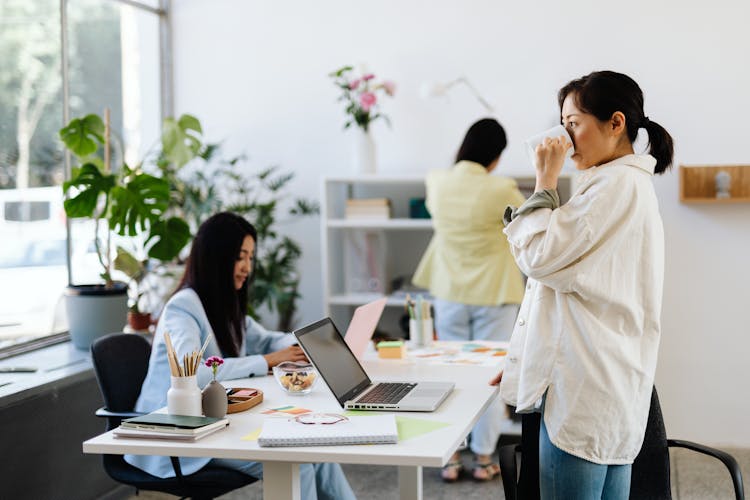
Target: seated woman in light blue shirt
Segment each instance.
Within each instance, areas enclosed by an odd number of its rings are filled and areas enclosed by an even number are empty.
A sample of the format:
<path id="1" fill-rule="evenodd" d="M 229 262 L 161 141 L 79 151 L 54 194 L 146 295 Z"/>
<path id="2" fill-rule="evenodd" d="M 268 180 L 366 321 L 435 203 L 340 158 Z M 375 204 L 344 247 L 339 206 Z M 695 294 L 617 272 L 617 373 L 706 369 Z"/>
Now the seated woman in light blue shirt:
<path id="1" fill-rule="evenodd" d="M 166 406 L 170 379 L 170 373 L 163 334 L 168 331 L 177 356 L 200 349 L 206 338 L 211 337 L 204 356 L 221 356 L 225 361 L 218 370 L 217 380 L 227 380 L 267 375 L 269 368 L 281 362 L 307 360 L 292 335 L 267 330 L 245 314 L 249 287 L 252 282 L 257 234 L 255 228 L 243 218 L 235 214 L 224 212 L 213 216 L 202 224 L 195 238 L 182 280 L 161 314 L 154 339 L 148 369 L 135 410 L 141 412 L 150 412 Z M 355 499 L 354 495 L 339 464 L 301 464 L 300 469 L 301 491 L 304 499 Z M 191 474 L 210 464 L 233 468 L 256 478 L 262 478 L 261 463 L 238 460 L 180 457 L 179 461 L 184 474 Z M 174 477 L 175 473 L 169 458 L 158 456 L 125 455 L 127 462 L 157 477 Z M 199 387 L 204 387 L 212 378 L 212 370 L 201 363 L 197 375 Z"/>

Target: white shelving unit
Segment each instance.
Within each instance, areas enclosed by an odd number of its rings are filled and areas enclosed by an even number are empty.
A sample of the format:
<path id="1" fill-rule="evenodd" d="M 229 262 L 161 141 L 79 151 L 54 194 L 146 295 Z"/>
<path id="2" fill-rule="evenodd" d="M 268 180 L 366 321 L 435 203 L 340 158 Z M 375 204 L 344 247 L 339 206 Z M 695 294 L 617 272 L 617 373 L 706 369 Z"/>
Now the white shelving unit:
<path id="1" fill-rule="evenodd" d="M 363 175 L 364 176 L 329 177 L 323 179 L 321 189 L 321 261 L 324 313 L 332 318 L 343 334 L 351 318 L 354 308 L 388 294 L 389 299 L 378 329 L 392 336 L 403 336 L 399 323 L 403 313 L 404 296 L 391 294 L 391 282 L 397 278 L 403 278 L 403 283 L 408 284 L 432 236 L 432 220 L 409 218 L 409 199 L 425 197 L 424 176 L 395 176 Z M 357 231 L 377 235 L 385 251 L 383 262 L 385 270 L 384 292 L 346 290 L 346 268 L 345 247 L 347 235 Z M 384 220 L 366 219 L 348 219 L 344 217 L 345 202 L 350 198 L 390 198 L 393 218 Z M 527 197 L 533 190 L 535 181 L 534 177 L 514 177 Z M 559 190 L 563 201 L 570 197 L 571 178 L 561 178 Z"/>

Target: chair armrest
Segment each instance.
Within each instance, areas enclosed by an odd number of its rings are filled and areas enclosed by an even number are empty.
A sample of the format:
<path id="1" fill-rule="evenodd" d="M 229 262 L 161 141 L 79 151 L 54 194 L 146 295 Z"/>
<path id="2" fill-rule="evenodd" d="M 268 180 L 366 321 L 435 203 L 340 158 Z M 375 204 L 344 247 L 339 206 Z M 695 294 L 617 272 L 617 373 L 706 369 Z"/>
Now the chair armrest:
<path id="1" fill-rule="evenodd" d="M 95 414 L 97 417 L 110 418 L 120 418 L 120 419 L 136 417 L 140 416 L 145 414 L 141 412 L 114 412 L 110 411 L 103 407 L 96 410 Z"/>
<path id="2" fill-rule="evenodd" d="M 668 447 L 675 447 L 684 448 L 713 457 L 721 461 L 726 467 L 731 475 L 735 492 L 735 496 L 736 500 L 744 500 L 744 490 L 741 470 L 736 460 L 733 456 L 726 452 L 693 442 L 681 440 L 667 439 Z"/>

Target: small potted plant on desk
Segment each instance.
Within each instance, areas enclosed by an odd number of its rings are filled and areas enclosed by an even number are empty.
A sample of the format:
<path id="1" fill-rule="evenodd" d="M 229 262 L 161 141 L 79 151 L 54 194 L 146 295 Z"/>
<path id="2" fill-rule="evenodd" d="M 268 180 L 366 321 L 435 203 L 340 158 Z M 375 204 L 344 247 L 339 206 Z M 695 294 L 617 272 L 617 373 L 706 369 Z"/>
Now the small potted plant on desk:
<path id="1" fill-rule="evenodd" d="M 168 217 L 165 212 L 170 200 L 170 187 L 168 182 L 144 171 L 142 163 L 132 167 L 123 162 L 117 169 L 112 169 L 109 112 L 105 109 L 105 119 L 93 114 L 73 120 L 60 130 L 60 136 L 65 145 L 78 159 L 78 164 L 72 168 L 71 179 L 63 184 L 65 213 L 71 218 L 87 218 L 94 221 L 94 240 L 99 260 L 102 267 L 101 277 L 104 283 L 80 285 L 70 284 L 66 291 L 66 303 L 71 339 L 77 348 L 87 350 L 94 338 L 122 330 L 127 310 L 127 284 L 115 282 L 112 277 L 114 262 L 112 248 L 112 233 L 125 237 L 138 237 L 147 246 L 147 256 L 165 260 L 172 260 L 190 239 L 190 232 L 187 222 L 177 217 Z M 99 226 L 102 221 L 106 222 L 105 235 L 100 234 Z M 184 142 L 172 147 L 186 147 Z M 103 155 L 97 155 L 101 145 Z"/>

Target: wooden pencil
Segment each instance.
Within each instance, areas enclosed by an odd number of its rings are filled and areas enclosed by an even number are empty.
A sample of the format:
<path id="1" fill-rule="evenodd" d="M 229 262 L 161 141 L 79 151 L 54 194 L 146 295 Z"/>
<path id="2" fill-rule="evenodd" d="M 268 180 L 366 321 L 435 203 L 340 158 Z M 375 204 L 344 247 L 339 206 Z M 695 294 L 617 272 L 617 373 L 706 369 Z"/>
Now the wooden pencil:
<path id="1" fill-rule="evenodd" d="M 178 363 L 176 361 L 170 337 L 168 332 L 164 332 L 164 338 L 165 344 L 167 351 L 167 355 L 171 373 L 174 377 L 180 376 Z"/>

